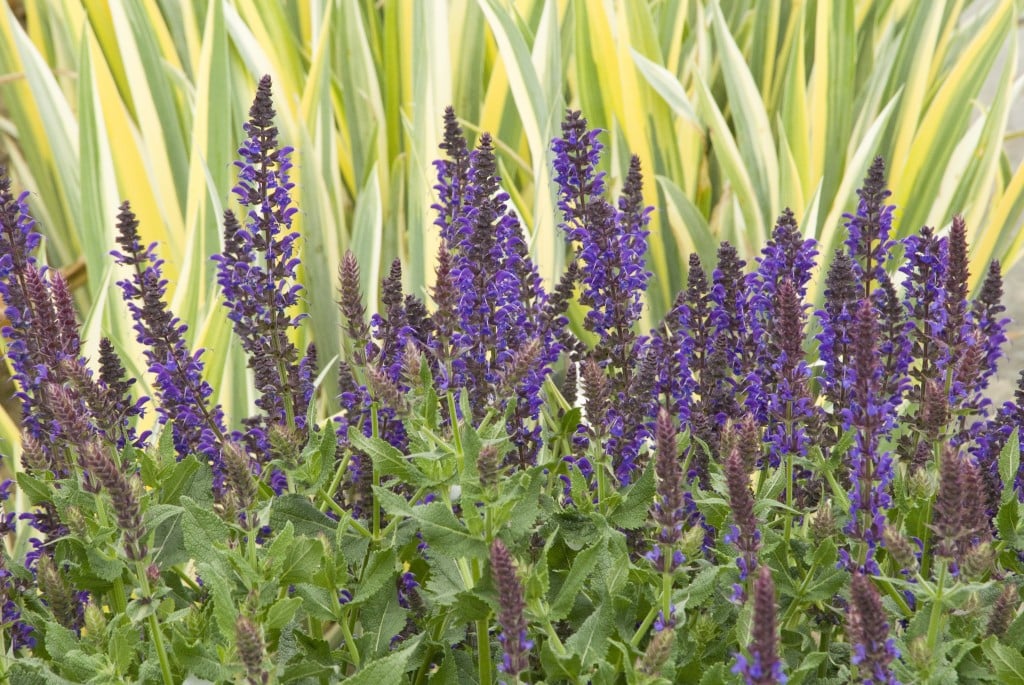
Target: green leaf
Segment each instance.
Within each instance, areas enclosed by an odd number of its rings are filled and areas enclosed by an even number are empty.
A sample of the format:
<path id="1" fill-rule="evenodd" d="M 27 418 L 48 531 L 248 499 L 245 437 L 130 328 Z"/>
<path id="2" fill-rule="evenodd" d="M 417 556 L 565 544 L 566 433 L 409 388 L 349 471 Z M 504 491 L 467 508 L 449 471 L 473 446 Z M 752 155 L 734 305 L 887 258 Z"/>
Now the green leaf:
<path id="1" fill-rule="evenodd" d="M 30 504 L 35 505 L 45 502 L 53 501 L 53 492 L 50 486 L 37 478 L 24 472 L 19 472 L 16 476 L 19 490 L 26 495 Z"/>
<path id="2" fill-rule="evenodd" d="M 152 531 L 153 539 L 153 549 L 156 563 L 163 566 L 171 566 L 187 561 L 189 557 L 184 545 L 182 522 L 184 510 L 181 506 L 168 504 L 158 504 L 149 508 L 144 514 L 144 520 L 147 530 Z"/>
<path id="3" fill-rule="evenodd" d="M 307 583 L 296 583 L 295 588 L 295 594 L 302 599 L 304 608 L 308 615 L 321 620 L 338 620 L 340 613 L 340 607 L 337 595 L 325 588 Z"/>
<path id="4" fill-rule="evenodd" d="M 1014 497 L 1003 503 L 1000 507 L 996 517 L 997 529 L 1001 538 L 1009 545 L 1017 546 L 1018 542 L 1019 534 L 1018 530 L 1021 523 L 1020 508 L 1020 502 Z"/>
<path id="5" fill-rule="evenodd" d="M 324 555 L 324 546 L 320 539 L 304 537 L 297 539 L 291 548 L 290 552 L 281 569 L 280 581 L 282 585 L 298 582 L 308 581 L 322 564 Z"/>
<path id="6" fill-rule="evenodd" d="M 554 599 L 551 603 L 549 616 L 551 620 L 556 621 L 561 620 L 568 615 L 576 601 L 585 582 L 596 568 L 605 547 L 605 542 L 603 538 L 576 555 L 569 567 L 569 572 Z"/>
<path id="7" fill-rule="evenodd" d="M 699 685 L 719 685 L 730 681 L 729 672 L 723 663 L 717 663 L 705 670 Z"/>
<path id="8" fill-rule="evenodd" d="M 583 667 L 588 668 L 600 660 L 604 659 L 608 649 L 608 639 L 611 635 L 614 627 L 614 611 L 609 600 L 599 603 L 597 609 L 584 621 L 579 630 L 567 639 L 565 644 L 566 648 L 579 656 Z"/>
<path id="9" fill-rule="evenodd" d="M 1000 477 L 1003 483 L 1002 500 L 1004 504 L 1011 499 L 1017 499 L 1014 487 L 1020 464 L 1020 446 L 1019 429 L 1015 427 L 1008 441 L 1001 450 L 998 459 L 998 466 Z"/>
<path id="10" fill-rule="evenodd" d="M 208 464 L 199 462 L 194 455 L 177 462 L 170 460 L 170 466 L 164 468 L 170 472 L 161 476 L 162 486 L 160 490 L 159 502 L 167 504 L 176 504 L 180 501 L 181 497 L 186 495 L 199 502 L 212 502 L 212 471 Z"/>
<path id="11" fill-rule="evenodd" d="M 816 576 L 815 580 L 809 585 L 801 599 L 808 602 L 826 601 L 835 595 L 848 581 L 848 575 L 845 571 L 833 568 L 827 568 Z"/>
<path id="12" fill-rule="evenodd" d="M 262 625 L 265 630 L 275 630 L 283 627 L 290 622 L 304 601 L 299 597 L 286 597 L 279 600 L 269 607 L 263 620 Z"/>
<path id="13" fill-rule="evenodd" d="M 89 570 L 96 576 L 106 581 L 110 582 L 122 576 L 126 564 L 117 556 L 111 556 L 108 551 L 99 549 L 94 545 L 88 545 L 86 548 L 86 554 L 89 561 Z"/>
<path id="14" fill-rule="evenodd" d="M 292 522 L 296 535 L 303 536 L 315 536 L 323 533 L 329 540 L 333 539 L 337 523 L 314 506 L 306 496 L 297 494 L 285 494 L 274 498 L 270 513 L 270 524 L 273 529 L 282 529 L 287 522 Z"/>
<path id="15" fill-rule="evenodd" d="M 382 475 L 394 475 L 403 482 L 415 487 L 431 486 L 436 485 L 438 481 L 429 477 L 412 464 L 402 452 L 383 439 L 364 436 L 358 426 L 353 426 L 349 433 L 349 438 L 354 448 L 369 455 L 373 462 L 375 469 Z"/>
<path id="16" fill-rule="evenodd" d="M 639 479 L 626 490 L 624 497 L 618 506 L 609 515 L 609 522 L 614 526 L 621 529 L 632 530 L 639 528 L 646 524 L 650 517 L 650 510 L 656 489 L 653 460 L 647 467 Z"/>
<path id="17" fill-rule="evenodd" d="M 218 516 L 209 509 L 198 505 L 195 501 L 188 497 L 183 497 L 181 501 L 184 511 L 181 522 L 185 548 L 197 561 L 208 561 L 219 560 L 218 549 L 222 547 L 229 536 L 229 528 Z"/>
<path id="18" fill-rule="evenodd" d="M 991 667 L 1004 685 L 1024 685 L 1024 656 L 1018 651 L 1001 644 L 995 636 L 991 636 L 980 644 Z"/>
<path id="19" fill-rule="evenodd" d="M 389 580 L 393 580 L 397 574 L 396 565 L 396 552 L 391 548 L 372 553 L 361 575 L 359 584 L 349 605 L 358 605 L 371 599 Z"/>
<path id="20" fill-rule="evenodd" d="M 222 565 L 203 561 L 199 561 L 195 566 L 206 587 L 210 590 L 213 608 L 212 612 L 218 628 L 223 636 L 234 636 L 235 627 L 238 611 L 237 607 L 238 603 L 232 596 L 229 587 L 231 581 L 226 575 Z"/>
<path id="21" fill-rule="evenodd" d="M 392 638 L 402 630 L 406 623 L 407 611 L 399 605 L 397 594 L 392 587 L 384 586 L 371 598 L 361 610 L 360 615 L 363 619 L 363 627 L 366 632 L 361 639 L 363 646 L 361 650 L 367 657 L 372 659 L 385 653 L 389 650 Z"/>
<path id="22" fill-rule="evenodd" d="M 381 685 L 387 683 L 397 683 L 402 681 L 402 677 L 407 669 L 407 665 L 414 652 L 418 647 L 422 636 L 418 636 L 407 642 L 407 646 L 396 652 L 384 657 L 368 663 L 364 666 L 354 675 L 345 680 L 347 685 Z"/>
<path id="23" fill-rule="evenodd" d="M 475 557 L 481 559 L 486 558 L 489 553 L 488 545 L 481 539 L 472 535 L 444 503 L 437 501 L 413 507 L 402 497 L 376 485 L 373 490 L 385 510 L 392 514 L 407 516 L 419 523 L 425 541 L 436 553 L 453 557 Z"/>

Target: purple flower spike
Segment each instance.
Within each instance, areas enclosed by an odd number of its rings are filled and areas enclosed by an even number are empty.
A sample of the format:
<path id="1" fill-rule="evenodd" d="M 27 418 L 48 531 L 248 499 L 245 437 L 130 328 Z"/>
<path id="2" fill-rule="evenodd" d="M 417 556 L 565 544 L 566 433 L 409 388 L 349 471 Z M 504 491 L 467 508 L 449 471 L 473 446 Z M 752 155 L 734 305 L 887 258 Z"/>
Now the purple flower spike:
<path id="1" fill-rule="evenodd" d="M 886 510 L 893 504 L 888 488 L 893 478 L 892 458 L 890 452 L 881 452 L 881 441 L 892 429 L 895 413 L 891 398 L 882 393 L 882 369 L 877 350 L 878 330 L 877 313 L 867 300 L 862 300 L 857 310 L 852 331 L 852 389 L 849 409 L 843 409 L 842 422 L 843 430 L 856 429 L 855 441 L 850 453 L 851 483 L 851 519 L 846 532 L 867 544 L 867 553 L 863 568 L 870 572 L 878 572 L 873 553 L 883 539 Z"/>
<path id="2" fill-rule="evenodd" d="M 886 619 L 880 595 L 870 577 L 855 569 L 852 580 L 847 622 L 847 634 L 853 650 L 850 662 L 857 667 L 858 681 L 867 685 L 898 685 L 898 682 L 889 665 L 900 656 L 892 638 L 888 637 L 889 625 Z"/>
<path id="3" fill-rule="evenodd" d="M 731 671 L 741 675 L 747 685 L 780 685 L 787 682 L 778 653 L 778 645 L 776 621 L 775 591 L 770 569 L 766 566 L 762 566 L 754 583 L 753 598 L 752 638 L 749 647 L 750 658 L 737 654 L 737 662 Z"/>
<path id="4" fill-rule="evenodd" d="M 534 643 L 527 639 L 527 626 L 524 614 L 525 606 L 522 587 L 517 576 L 512 556 L 502 541 L 496 538 L 491 545 L 491 560 L 492 572 L 499 597 L 499 606 L 498 621 L 502 629 L 499 639 L 504 651 L 504 659 L 501 670 L 513 678 L 529 668 L 529 652 Z M 479 638 L 486 639 L 486 635 Z"/>
<path id="5" fill-rule="evenodd" d="M 304 429 L 307 403 L 302 385 L 298 350 L 288 337 L 288 329 L 297 327 L 302 317 L 292 314 L 303 288 L 295 280 L 299 261 L 296 252 L 297 233 L 292 230 L 293 217 L 297 210 L 292 204 L 291 191 L 295 185 L 289 179 L 291 147 L 279 147 L 269 75 L 261 79 L 244 128 L 248 136 L 238 149 L 241 160 L 235 162 L 239 179 L 234 191 L 243 207 L 248 208 L 243 225 L 229 209 L 224 215 L 224 252 L 211 258 L 217 263 L 218 279 L 233 326 L 247 354 L 260 395 L 255 404 L 266 414 L 262 420 L 249 422 L 250 427 L 259 427 L 265 435 L 271 425 L 292 425 Z M 254 432 L 250 438 L 264 454 L 265 447 Z"/>
<path id="6" fill-rule="evenodd" d="M 886 275 L 885 266 L 894 243 L 890 236 L 894 207 L 883 203 L 892 193 L 886 188 L 884 159 L 876 157 L 870 167 L 862 188 L 857 191 L 860 200 L 856 214 L 844 214 L 849 237 L 845 241 L 849 254 L 853 259 L 853 269 L 861 286 L 861 297 L 869 298 L 874 288 Z"/>
<path id="7" fill-rule="evenodd" d="M 164 300 L 167 282 L 162 275 L 162 260 L 157 257 L 155 243 L 143 248 L 139 238 L 138 222 L 126 201 L 120 207 L 117 242 L 123 251 L 112 253 L 117 263 L 132 268 L 132 276 L 118 282 L 134 321 L 137 340 L 145 346 L 145 355 L 150 371 L 156 378 L 158 413 L 161 424 L 171 426 L 176 451 L 179 459 L 197 453 L 212 464 L 214 473 L 214 489 L 219 494 L 223 492 L 224 479 L 221 449 L 225 434 L 222 411 L 219 405 L 211 406 L 209 400 L 213 390 L 202 376 L 201 350 L 193 352 L 188 349 L 184 337 L 188 327 L 169 311 Z"/>

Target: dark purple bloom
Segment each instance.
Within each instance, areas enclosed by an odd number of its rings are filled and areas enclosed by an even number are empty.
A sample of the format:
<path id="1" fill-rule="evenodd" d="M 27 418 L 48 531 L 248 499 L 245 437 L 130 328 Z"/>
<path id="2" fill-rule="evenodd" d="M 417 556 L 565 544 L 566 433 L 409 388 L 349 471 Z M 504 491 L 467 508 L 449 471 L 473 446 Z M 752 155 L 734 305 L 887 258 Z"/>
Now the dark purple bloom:
<path id="1" fill-rule="evenodd" d="M 1006 329 L 1010 320 L 1003 315 L 1006 309 L 1001 302 L 1003 293 L 1001 267 L 998 261 L 991 262 L 980 292 L 968 315 L 968 320 L 973 325 L 976 339 L 981 342 L 985 362 L 977 383 L 977 390 L 984 390 L 990 378 L 995 374 L 999 359 L 1003 356 L 1002 346 L 1007 342 Z"/>
<path id="2" fill-rule="evenodd" d="M 754 582 L 753 597 L 752 637 L 748 650 L 750 655 L 749 659 L 740 654 L 735 655 L 737 662 L 731 671 L 741 675 L 747 685 L 780 685 L 787 682 L 778 653 L 778 644 L 776 620 L 775 591 L 770 569 L 766 566 L 762 566 Z"/>
<path id="3" fill-rule="evenodd" d="M 235 626 L 236 643 L 239 657 L 245 669 L 249 685 L 259 685 L 269 682 L 269 673 L 264 669 L 263 662 L 266 656 L 263 639 L 258 625 L 242 613 L 238 615 Z"/>
<path id="4" fill-rule="evenodd" d="M 146 539 L 147 535 L 138 498 L 129 480 L 107 453 L 98 440 L 92 440 L 84 444 L 82 459 L 91 477 L 100 483 L 110 495 L 118 525 L 124 537 L 124 547 L 127 558 L 133 561 L 140 561 L 145 559 L 147 552 Z"/>
<path id="5" fill-rule="evenodd" d="M 680 466 L 676 441 L 676 430 L 671 418 L 665 409 L 661 409 L 656 420 L 656 448 L 655 469 L 657 477 L 657 498 L 652 507 L 652 516 L 659 525 L 656 547 L 663 555 L 672 551 L 662 560 L 660 556 L 658 561 L 663 561 L 664 566 L 661 570 L 670 571 L 677 565 L 675 555 L 678 551 L 677 547 L 682 537 L 682 528 L 685 516 L 684 508 L 685 504 L 682 484 L 683 476 Z"/>
<path id="6" fill-rule="evenodd" d="M 118 264 L 132 268 L 131 276 L 118 282 L 133 318 L 137 340 L 145 346 L 145 354 L 149 369 L 156 377 L 157 409 L 161 425 L 170 424 L 178 457 L 182 458 L 190 454 L 199 454 L 213 465 L 215 492 L 223 492 L 223 471 L 220 449 L 225 437 L 222 411 L 219 405 L 211 406 L 209 400 L 213 390 L 202 376 L 201 350 L 191 352 L 183 338 L 188 327 L 169 311 L 164 300 L 167 282 L 162 276 L 162 260 L 157 257 L 155 243 L 143 249 L 138 232 L 138 222 L 126 201 L 120 208 L 117 240 L 122 251 L 112 253 Z"/>
<path id="7" fill-rule="evenodd" d="M 991 539 L 989 517 L 986 513 L 986 501 L 982 476 L 978 466 L 969 457 L 963 456 L 953 448 L 947 446 L 943 451 L 940 467 L 939 489 L 933 505 L 932 526 L 938 539 L 936 553 L 955 559 L 961 566 L 970 549 L 982 542 Z"/>
<path id="8" fill-rule="evenodd" d="M 853 270 L 860 284 L 860 298 L 870 298 L 875 286 L 886 274 L 885 267 L 894 243 L 891 237 L 892 220 L 895 207 L 883 203 L 892 193 L 886 188 L 884 159 L 876 157 L 870 167 L 862 188 L 857 191 L 860 200 L 856 214 L 845 214 L 848 237 L 845 243 L 852 260 Z"/>
<path id="9" fill-rule="evenodd" d="M 851 663 L 857 667 L 858 681 L 867 685 L 879 684 L 890 685 L 898 685 L 898 681 L 893 673 L 890 664 L 900 656 L 892 638 L 888 637 L 889 625 L 886 619 L 879 592 L 870 578 L 859 570 L 855 570 L 852 576 L 849 609 L 848 607 L 847 633 L 852 650 Z"/>
<path id="10" fill-rule="evenodd" d="M 255 403 L 265 414 L 264 431 L 274 424 L 293 425 L 302 428 L 305 422 L 304 392 L 300 386 L 297 349 L 288 336 L 288 329 L 297 327 L 301 317 L 289 313 L 297 304 L 303 287 L 296 282 L 296 270 L 299 263 L 295 247 L 298 234 L 291 229 L 296 208 L 292 206 L 291 191 L 294 185 L 289 178 L 291 148 L 278 146 L 269 75 L 261 80 L 244 129 L 248 136 L 238 150 L 241 160 L 235 162 L 240 177 L 234 191 L 242 205 L 248 209 L 243 226 L 229 209 L 224 216 L 224 252 L 212 258 L 217 262 L 218 280 L 234 329 L 247 353 L 260 396 Z"/>
<path id="11" fill-rule="evenodd" d="M 877 572 L 877 564 L 874 559 L 875 550 L 882 540 L 886 511 L 892 503 L 888 488 L 894 476 L 891 453 L 882 451 L 881 442 L 891 430 L 895 420 L 895 410 L 890 398 L 882 393 L 882 369 L 877 350 L 878 326 L 876 311 L 867 300 L 862 300 L 857 310 L 852 330 L 851 348 L 852 356 L 850 408 L 842 411 L 843 431 L 855 428 L 856 436 L 849 457 L 851 473 L 851 519 L 846 532 L 867 545 L 866 556 L 861 567 L 870 572 Z"/>
<path id="12" fill-rule="evenodd" d="M 493 578 L 498 591 L 499 601 L 498 621 L 502 631 L 499 637 L 504 653 L 504 659 L 501 670 L 513 677 L 529 669 L 529 652 L 534 643 L 527 638 L 527 623 L 524 615 L 525 605 L 523 591 L 517 575 L 512 557 L 502 541 L 496 537 L 491 546 L 490 556 Z M 479 639 L 487 639 L 485 635 Z"/>
<path id="13" fill-rule="evenodd" d="M 723 539 L 726 543 L 735 544 L 741 555 L 737 560 L 741 581 L 747 579 L 750 573 L 756 569 L 758 553 L 760 549 L 760 533 L 757 528 L 757 522 L 754 512 L 754 499 L 750 487 L 750 473 L 738 448 L 734 447 L 726 458 L 724 467 L 729 496 L 730 509 L 735 523 Z"/>

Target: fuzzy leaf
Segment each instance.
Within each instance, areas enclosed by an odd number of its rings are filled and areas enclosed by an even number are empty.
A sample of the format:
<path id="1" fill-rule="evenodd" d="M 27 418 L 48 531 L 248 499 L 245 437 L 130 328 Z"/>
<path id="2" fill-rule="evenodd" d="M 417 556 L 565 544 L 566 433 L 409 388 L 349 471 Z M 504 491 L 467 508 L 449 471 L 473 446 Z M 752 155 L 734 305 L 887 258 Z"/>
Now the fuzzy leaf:
<path id="1" fill-rule="evenodd" d="M 597 609 L 587 618 L 576 632 L 566 640 L 565 646 L 575 654 L 579 656 L 583 668 L 588 668 L 604 658 L 608 650 L 608 639 L 611 635 L 614 627 L 614 613 L 611 603 L 607 601 L 599 603 Z"/>
<path id="2" fill-rule="evenodd" d="M 384 683 L 397 683 L 401 681 L 410 658 L 418 646 L 421 638 L 418 636 L 408 642 L 406 647 L 385 657 L 369 662 L 354 675 L 344 681 L 349 685 L 380 685 Z"/>
<path id="3" fill-rule="evenodd" d="M 278 529 L 284 526 L 289 521 L 293 524 L 296 535 L 301 536 L 314 536 L 323 533 L 329 540 L 333 539 L 337 523 L 315 507 L 306 496 L 296 494 L 286 494 L 274 498 L 271 508 L 270 517 L 271 528 Z"/>
<path id="4" fill-rule="evenodd" d="M 374 487 L 374 492 L 388 513 L 409 517 L 419 523 L 425 541 L 437 553 L 455 558 L 462 557 L 486 558 L 489 553 L 486 542 L 472 535 L 444 503 L 436 501 L 426 505 L 410 506 L 404 498 L 380 487 Z"/>
<path id="5" fill-rule="evenodd" d="M 291 621 L 296 612 L 303 603 L 302 599 L 298 597 L 286 597 L 279 600 L 270 606 L 262 623 L 264 630 L 273 630 L 281 628 Z"/>
<path id="6" fill-rule="evenodd" d="M 182 519 L 182 529 L 185 547 L 196 561 L 211 561 L 219 559 L 218 550 L 229 537 L 229 528 L 220 518 L 209 509 L 200 506 L 190 498 L 182 497 L 182 504 L 185 510 Z"/>
<path id="7" fill-rule="evenodd" d="M 569 614 L 587 579 L 596 568 L 605 547 L 605 542 L 603 538 L 576 555 L 569 567 L 569 571 L 550 607 L 549 618 L 554 621 L 561 620 Z"/>
<path id="8" fill-rule="evenodd" d="M 980 644 L 988 660 L 991 667 L 999 678 L 1000 682 L 1006 685 L 1024 685 L 1024 658 L 1019 651 L 1001 644 L 996 637 L 992 636 Z"/>
<path id="9" fill-rule="evenodd" d="M 633 530 L 639 528 L 646 524 L 650 517 L 650 508 L 652 504 L 656 488 L 655 483 L 653 460 L 644 471 L 640 478 L 627 489 L 624 497 L 617 507 L 609 515 L 609 522 L 618 529 Z"/>

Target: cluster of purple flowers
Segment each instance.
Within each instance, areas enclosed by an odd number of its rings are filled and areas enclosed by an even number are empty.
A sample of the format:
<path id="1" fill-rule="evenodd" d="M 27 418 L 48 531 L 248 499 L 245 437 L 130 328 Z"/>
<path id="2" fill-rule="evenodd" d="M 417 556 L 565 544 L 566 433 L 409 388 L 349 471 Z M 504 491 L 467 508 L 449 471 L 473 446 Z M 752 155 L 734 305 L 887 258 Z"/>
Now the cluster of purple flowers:
<path id="1" fill-rule="evenodd" d="M 357 518 L 369 518 L 378 482 L 370 456 L 353 448 L 350 430 L 382 438 L 400 451 L 411 445 L 410 398 L 428 386 L 438 399 L 442 430 L 491 418 L 505 422 L 510 449 L 488 445 L 479 454 L 478 471 L 483 489 L 497 490 L 504 468 L 534 466 L 545 435 L 541 432 L 545 381 L 566 368 L 565 399 L 583 406 L 572 453 L 551 470 L 577 469 L 590 485 L 630 486 L 650 461 L 656 478 L 650 532 L 635 551 L 668 579 L 690 560 L 682 553 L 686 530 L 704 530 L 703 552 L 713 555 L 718 535 L 698 509 L 694 493 L 714 488 L 713 475 L 724 474 L 731 521 L 721 541 L 735 546 L 739 571 L 736 599 L 753 598 L 754 637 L 734 669 L 750 683 L 786 682 L 778 650 L 772 573 L 761 558 L 762 538 L 751 477 L 786 466 L 788 494 L 798 498 L 790 504 L 829 512 L 807 458 L 813 444 L 826 456 L 840 457 L 851 496 L 840 563 L 852 573 L 848 633 L 853 665 L 866 682 L 894 682 L 889 664 L 897 657 L 871 574 L 879 573 L 879 549 L 912 560 L 886 525 L 896 465 L 903 460 L 910 471 L 936 464 L 942 481 L 931 524 L 939 552 L 961 564 L 992 538 L 991 522 L 1005 487 L 1024 501 L 1024 470 L 1002 483 L 996 459 L 1014 431 L 1024 432 L 1024 377 L 1017 401 L 992 412 L 983 394 L 1006 340 L 999 264 L 991 266 L 979 296 L 969 299 L 966 225 L 954 217 L 948 236 L 927 227 L 900 243 L 894 240 L 882 159 L 868 170 L 857 211 L 845 218 L 849 236 L 827 269 L 822 308 L 810 315 L 809 287 L 819 247 L 803 235 L 791 211 L 783 212 L 752 271 L 733 246 L 723 242 L 710 275 L 696 254 L 690 257 L 688 279 L 665 320 L 648 332 L 638 330 L 649 273 L 645 267 L 648 208 L 638 158 L 630 159 L 617 205 L 608 200 L 598 131 L 570 111 L 552 145 L 561 227 L 573 253 L 563 278 L 547 292 L 527 249 L 526 232 L 503 190 L 492 138 L 484 133 L 471 149 L 454 113 L 446 110 L 442 160 L 436 162 L 440 243 L 432 306 L 404 291 L 397 259 L 381 284 L 381 310 L 366 317 L 358 263 L 347 253 L 340 267 L 340 309 L 347 339 L 340 367 L 337 417 L 339 462 L 349 464 L 339 492 L 327 493 Z M 186 325 L 167 308 L 167 284 L 155 245 L 145 246 L 127 202 L 121 208 L 115 259 L 128 273 L 119 283 L 154 381 L 156 411 L 180 458 L 196 454 L 211 465 L 220 510 L 231 513 L 258 545 L 273 533 L 266 526 L 256 528 L 260 481 L 279 495 L 289 484 L 284 472 L 313 433 L 306 423 L 314 392 L 316 349 L 301 354 L 289 336 L 302 323 L 289 147 L 279 147 L 269 78 L 261 79 L 237 162 L 240 178 L 234 191 L 247 213 L 224 215 L 224 250 L 213 258 L 230 321 L 246 353 L 258 395 L 259 416 L 246 417 L 232 430 L 203 375 L 202 350 L 190 350 Z M 24 462 L 29 472 L 81 478 L 82 490 L 112 497 L 126 558 L 143 563 L 150 553 L 132 468 L 112 460 L 105 450 L 147 443 L 134 429 L 147 398 L 136 399 L 110 341 L 100 342 L 99 373 L 93 374 L 82 353 L 69 289 L 59 274 L 36 264 L 39 241 L 24 198 L 0 175 L 0 293 L 8 323 L 3 332 L 24 408 Z M 510 551 L 495 537 L 490 549 L 506 673 L 513 677 L 531 668 L 525 598 Z M 64 585 L 44 542 L 68 532 L 51 501 L 24 515 L 39 534 L 26 564 L 49 583 L 68 625 L 77 629 L 84 599 Z M 32 645 L 31 628 L 21 623 L 12 593 L 16 590 L 0 552 L 0 620 L 15 646 Z M 264 645 L 258 627 L 243 615 L 237 624 L 236 641 L 250 678 L 263 677 Z M 675 619 L 660 615 L 643 669 L 663 663 Z M 415 614 L 421 602 L 418 578 L 408 570 L 397 579 L 398 604 Z M 574 296 L 585 311 L 579 329 L 565 315 Z M 829 455 L 848 433 L 851 445 L 845 454 Z M 13 514 L 3 514 L 0 529 L 10 529 Z M 352 594 L 341 590 L 337 601 L 351 602 Z"/>

